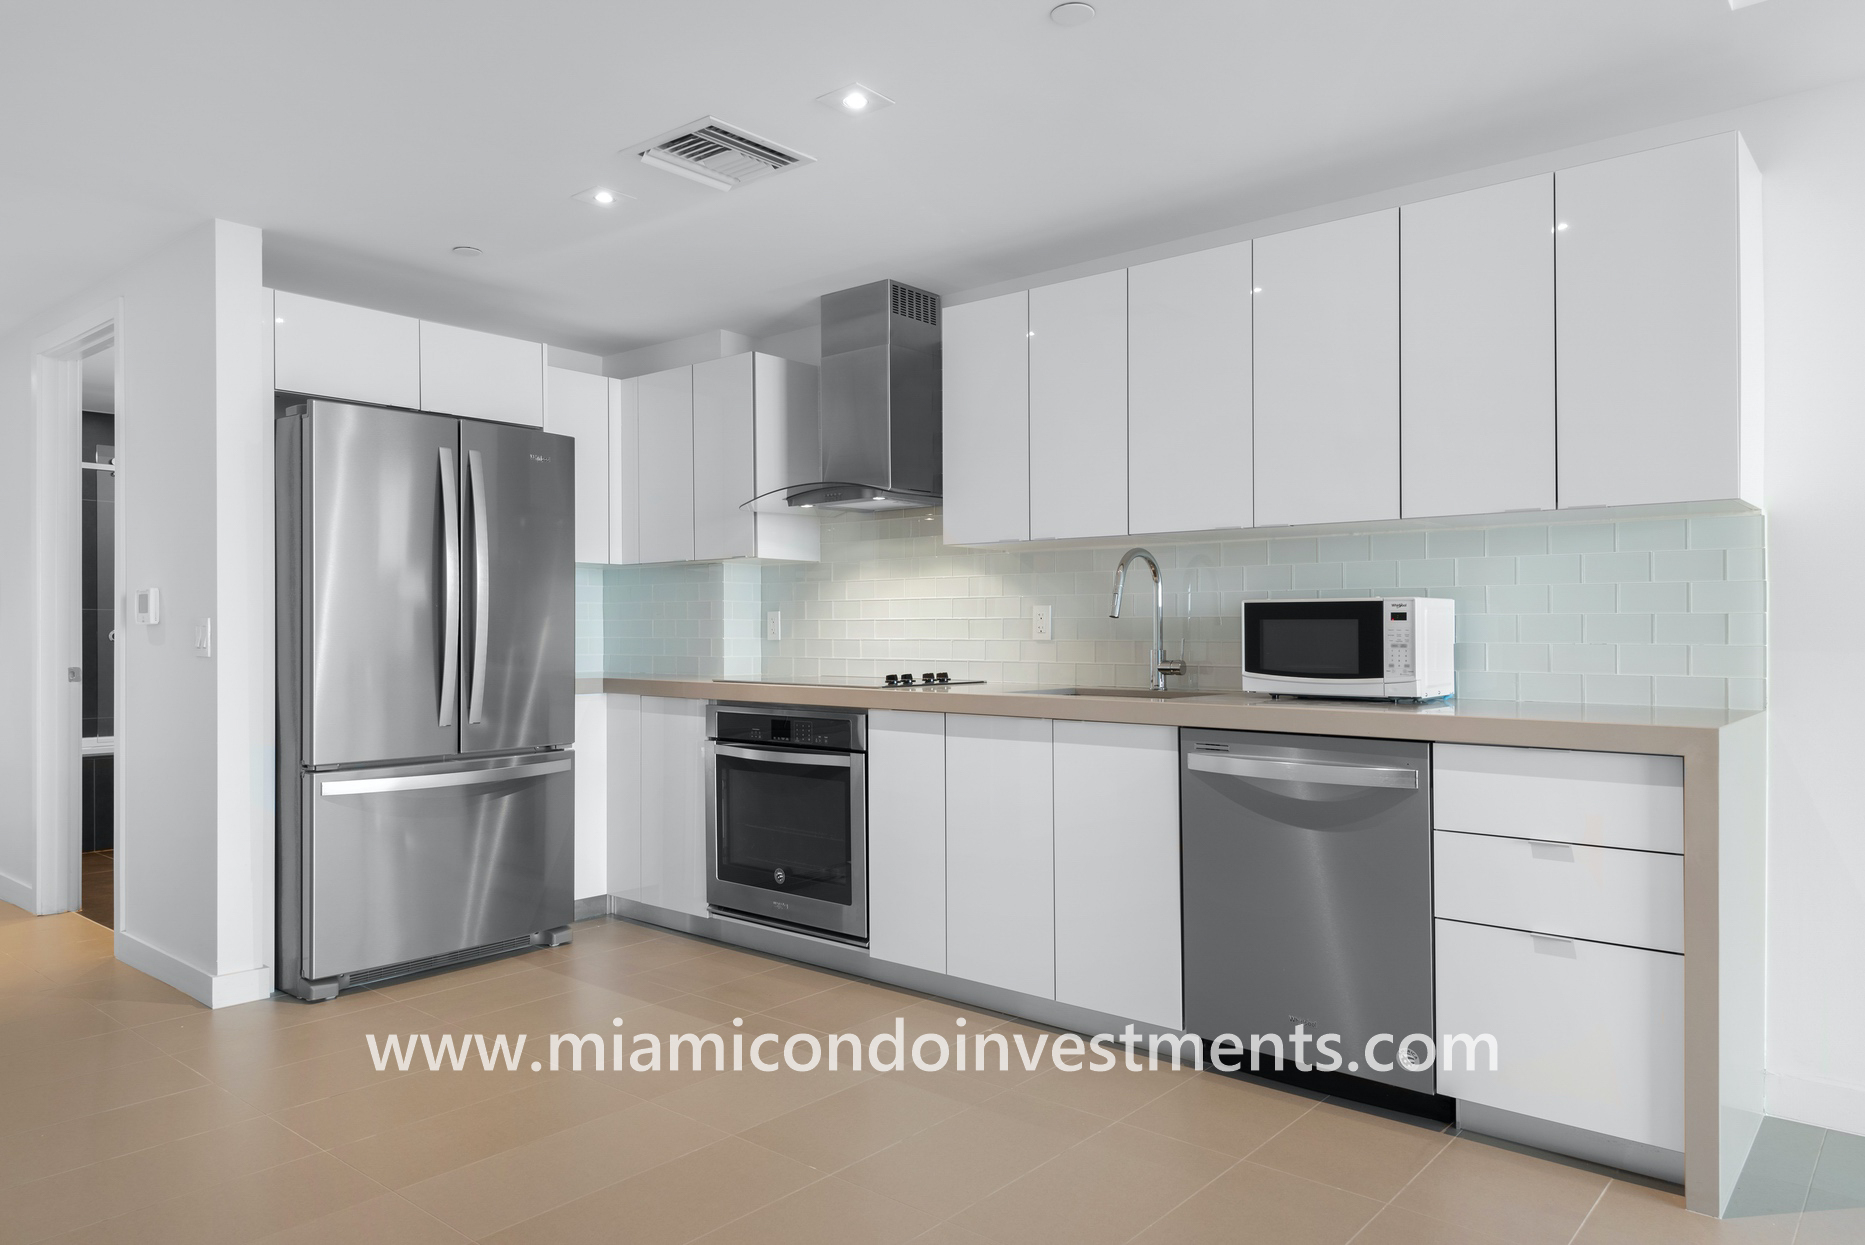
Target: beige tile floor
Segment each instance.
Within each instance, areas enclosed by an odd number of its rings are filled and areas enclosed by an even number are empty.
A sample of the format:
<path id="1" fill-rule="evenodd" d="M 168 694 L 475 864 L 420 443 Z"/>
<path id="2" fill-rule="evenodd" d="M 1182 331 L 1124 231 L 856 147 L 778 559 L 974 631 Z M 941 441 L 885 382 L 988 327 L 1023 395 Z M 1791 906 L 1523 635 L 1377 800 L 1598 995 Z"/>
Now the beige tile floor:
<path id="1" fill-rule="evenodd" d="M 0 903 L 0 1241 L 177 1242 L 529 1242 L 730 1243 L 1233 1242 L 1475 1245 L 1480 1242 L 1829 1242 L 1865 1240 L 1865 1211 L 1789 1209 L 1722 1223 L 1687 1214 L 1674 1194 L 1431 1128 L 1256 1084 L 1202 1073 L 916 1072 L 374 1072 L 364 1040 L 367 1033 L 528 1033 L 610 1031 L 620 1015 L 628 1032 L 751 1031 L 877 1034 L 900 1015 L 914 1031 L 1037 1033 L 1002 1018 L 622 921 L 583 922 L 570 945 L 307 1005 L 277 999 L 211 1012 L 111 958 L 111 932 L 74 914 L 36 919 Z"/>

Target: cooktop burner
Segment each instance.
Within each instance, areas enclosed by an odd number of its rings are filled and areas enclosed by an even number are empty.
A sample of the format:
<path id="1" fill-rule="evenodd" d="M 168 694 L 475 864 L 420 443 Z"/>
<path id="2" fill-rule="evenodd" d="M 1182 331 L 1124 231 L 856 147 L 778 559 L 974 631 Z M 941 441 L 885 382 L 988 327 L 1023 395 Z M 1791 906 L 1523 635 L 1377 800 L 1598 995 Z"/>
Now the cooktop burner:
<path id="1" fill-rule="evenodd" d="M 807 686 L 871 688 L 916 688 L 939 687 L 984 683 L 982 679 L 954 678 L 945 672 L 926 672 L 918 674 L 908 673 L 867 676 L 855 675 L 836 675 L 801 678 L 719 678 L 714 682 Z"/>

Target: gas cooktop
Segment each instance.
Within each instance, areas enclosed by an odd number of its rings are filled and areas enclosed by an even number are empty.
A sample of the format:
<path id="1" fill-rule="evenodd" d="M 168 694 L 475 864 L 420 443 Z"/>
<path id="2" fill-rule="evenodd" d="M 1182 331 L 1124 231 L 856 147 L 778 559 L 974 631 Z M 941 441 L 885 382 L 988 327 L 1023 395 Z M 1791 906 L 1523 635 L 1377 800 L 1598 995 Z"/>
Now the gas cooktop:
<path id="1" fill-rule="evenodd" d="M 854 675 L 837 675 L 802 678 L 719 678 L 714 682 L 783 685 L 867 688 L 924 688 L 984 683 L 983 679 L 953 678 L 944 672 L 927 672 L 917 675 L 909 673 L 866 676 Z"/>

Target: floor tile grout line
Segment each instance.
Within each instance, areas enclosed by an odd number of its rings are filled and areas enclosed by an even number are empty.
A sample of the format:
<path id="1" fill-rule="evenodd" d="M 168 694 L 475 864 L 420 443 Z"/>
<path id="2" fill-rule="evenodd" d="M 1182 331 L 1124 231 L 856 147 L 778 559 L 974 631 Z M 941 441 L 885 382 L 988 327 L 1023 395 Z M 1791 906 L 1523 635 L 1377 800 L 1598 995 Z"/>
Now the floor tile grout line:
<path id="1" fill-rule="evenodd" d="M 1568 1245 L 1573 1245 L 1578 1239 L 1593 1215 L 1615 1182 L 1608 1176 L 1606 1182 L 1582 1219 L 1568 1239 Z"/>

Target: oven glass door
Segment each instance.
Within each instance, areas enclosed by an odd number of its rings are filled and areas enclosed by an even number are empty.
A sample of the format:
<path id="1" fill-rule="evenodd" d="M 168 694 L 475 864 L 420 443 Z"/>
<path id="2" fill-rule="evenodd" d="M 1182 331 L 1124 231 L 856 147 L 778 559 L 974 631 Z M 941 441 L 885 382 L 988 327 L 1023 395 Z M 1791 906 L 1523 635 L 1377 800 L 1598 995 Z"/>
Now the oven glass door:
<path id="1" fill-rule="evenodd" d="M 864 756 L 719 743 L 712 746 L 714 774 L 711 815 L 709 899 L 719 905 L 856 937 L 866 937 Z"/>
<path id="2" fill-rule="evenodd" d="M 1385 675 L 1384 652 L 1384 601 L 1304 601 L 1246 602 L 1244 612 L 1244 668 L 1247 673 L 1258 676 L 1315 680 L 1382 680 Z"/>

